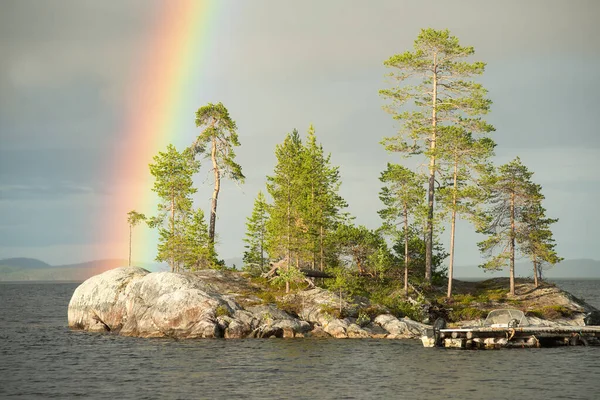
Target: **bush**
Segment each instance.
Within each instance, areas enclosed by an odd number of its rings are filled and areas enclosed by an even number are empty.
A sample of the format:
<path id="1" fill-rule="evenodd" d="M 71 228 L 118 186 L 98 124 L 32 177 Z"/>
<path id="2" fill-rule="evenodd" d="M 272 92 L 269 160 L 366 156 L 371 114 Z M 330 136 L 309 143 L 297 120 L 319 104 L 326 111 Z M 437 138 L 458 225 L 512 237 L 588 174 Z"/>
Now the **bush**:
<path id="1" fill-rule="evenodd" d="M 449 316 L 452 322 L 456 322 L 466 320 L 472 320 L 484 318 L 488 313 L 488 311 L 477 308 L 471 307 L 465 307 L 461 308 L 455 309 L 450 312 Z"/>
<path id="2" fill-rule="evenodd" d="M 363 327 L 367 325 L 371 322 L 371 318 L 370 317 L 367 313 L 360 311 L 357 319 L 355 323 L 361 327 Z"/>
<path id="3" fill-rule="evenodd" d="M 331 316 L 331 318 L 341 319 L 347 317 L 346 313 L 344 309 L 340 312 L 339 306 L 336 306 L 324 304 L 320 306 L 320 311 Z"/>
<path id="4" fill-rule="evenodd" d="M 216 317 L 226 316 L 230 317 L 231 315 L 230 311 L 228 307 L 224 305 L 220 305 L 216 308 L 216 312 L 215 310 Z"/>
<path id="5" fill-rule="evenodd" d="M 545 306 L 539 309 L 530 310 L 528 313 L 536 317 L 544 319 L 551 320 L 561 318 L 568 318 L 573 315 L 573 311 L 563 306 L 557 305 L 551 306 Z"/>
<path id="6" fill-rule="evenodd" d="M 256 294 L 256 296 L 262 300 L 263 304 L 269 304 L 274 303 L 276 302 L 276 298 L 272 292 L 268 291 L 263 291 L 261 292 Z"/>

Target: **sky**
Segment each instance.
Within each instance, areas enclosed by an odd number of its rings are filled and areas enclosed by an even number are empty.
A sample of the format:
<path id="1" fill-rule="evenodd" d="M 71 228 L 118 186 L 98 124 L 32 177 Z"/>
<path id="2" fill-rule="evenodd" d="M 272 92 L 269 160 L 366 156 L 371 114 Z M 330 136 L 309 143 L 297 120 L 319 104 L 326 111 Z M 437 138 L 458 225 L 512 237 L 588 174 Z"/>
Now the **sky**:
<path id="1" fill-rule="evenodd" d="M 380 226 L 379 175 L 388 162 L 404 162 L 398 154 L 387 154 L 379 142 L 399 129 L 382 107 L 385 103 L 377 91 L 387 86 L 383 62 L 392 55 L 410 50 L 421 28 L 449 29 L 464 45 L 475 46 L 474 60 L 487 62 L 486 72 L 477 80 L 487 88 L 493 104 L 487 120 L 495 126 L 496 162 L 501 165 L 517 156 L 535 173 L 533 179 L 542 185 L 548 216 L 560 219 L 553 229 L 561 257 L 600 259 L 596 238 L 600 237 L 600 167 L 600 135 L 596 123 L 600 77 L 600 1 L 349 1 L 227 0 L 203 4 L 178 1 L 130 0 L 104 2 L 81 0 L 2 0 L 0 6 L 0 258 L 31 257 L 56 265 L 106 258 L 127 258 L 127 211 L 134 208 L 151 216 L 156 206 L 149 174 L 129 174 L 131 164 L 144 171 L 152 156 L 170 142 L 181 148 L 195 140 L 194 111 L 207 103 L 223 102 L 236 122 L 241 145 L 236 154 L 247 178 L 241 187 L 225 181 L 219 200 L 217 227 L 219 256 L 229 258 L 242 256 L 246 217 L 251 213 L 253 202 L 275 165 L 274 148 L 294 127 L 304 134 L 311 125 L 342 176 L 341 192 L 357 222 L 372 228 Z M 482 262 L 475 243 L 481 239 L 466 222 L 457 226 L 456 265 L 473 265 Z M 149 262 L 155 257 L 156 236 L 139 226 L 134 235 L 134 260 Z M 208 214 L 212 187 L 206 166 L 196 181 L 199 189 L 194 202 Z M 165 20 L 171 13 L 179 41 L 166 40 Z M 162 94 L 159 85 L 170 94 L 151 104 L 148 93 Z M 170 121 L 160 129 L 152 126 L 161 114 Z M 447 243 L 448 230 L 441 238 Z"/>

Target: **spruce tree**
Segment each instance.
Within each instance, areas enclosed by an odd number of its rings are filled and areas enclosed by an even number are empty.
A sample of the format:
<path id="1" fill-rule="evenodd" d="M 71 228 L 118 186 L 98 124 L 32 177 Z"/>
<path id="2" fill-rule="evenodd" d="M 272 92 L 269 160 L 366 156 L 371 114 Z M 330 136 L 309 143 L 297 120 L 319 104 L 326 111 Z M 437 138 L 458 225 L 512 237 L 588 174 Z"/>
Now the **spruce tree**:
<path id="1" fill-rule="evenodd" d="M 193 186 L 192 175 L 198 171 L 199 163 L 193 160 L 191 150 L 187 149 L 180 153 L 173 145 L 168 145 L 166 152 L 160 152 L 154 158 L 154 163 L 150 164 L 150 171 L 155 179 L 154 185 L 152 190 L 157 193 L 161 201 L 158 205 L 158 215 L 150 219 L 149 226 L 158 228 L 159 234 L 158 254 L 156 260 L 168 262 L 172 272 L 181 270 L 183 266 L 181 255 L 185 248 L 185 222 L 192 211 L 192 195 L 197 191 Z"/>
<path id="2" fill-rule="evenodd" d="M 208 227 L 206 223 L 204 213 L 201 209 L 191 210 L 182 217 L 182 241 L 180 251 L 177 257 L 184 269 L 193 271 L 211 268 L 216 265 L 216 255 L 210 241 L 208 231 Z"/>
<path id="3" fill-rule="evenodd" d="M 408 295 L 408 272 L 410 259 L 409 254 L 409 226 L 415 218 L 413 214 L 423 204 L 424 200 L 425 191 L 422 178 L 407 168 L 400 165 L 388 163 L 387 168 L 380 176 L 380 180 L 384 185 L 379 193 L 379 197 L 386 207 L 378 212 L 384 223 L 384 227 L 391 230 L 392 232 L 401 231 L 404 242 L 404 290 L 406 295 Z M 400 230 L 397 226 L 401 226 Z"/>
<path id="4" fill-rule="evenodd" d="M 258 269 L 262 272 L 264 268 L 268 263 L 268 258 L 266 254 L 266 245 L 267 223 L 269 217 L 267 200 L 260 190 L 254 203 L 254 207 L 251 216 L 247 218 L 246 229 L 246 237 L 242 240 L 246 243 L 245 248 L 248 249 L 244 252 L 243 261 L 246 269 L 251 270 Z"/>
<path id="5" fill-rule="evenodd" d="M 267 177 L 267 190 L 273 201 L 267 224 L 267 250 L 271 258 L 277 260 L 286 259 L 285 269 L 288 269 L 295 262 L 297 268 L 300 263 L 300 255 L 303 245 L 303 234 L 308 230 L 302 217 L 302 196 L 304 189 L 302 185 L 304 174 L 303 154 L 304 149 L 298 132 L 295 130 L 286 136 L 282 144 L 276 146 L 275 153 L 277 160 L 273 175 Z M 286 291 L 289 291 L 289 280 L 286 284 Z"/>
<path id="6" fill-rule="evenodd" d="M 423 154 L 427 157 L 429 173 L 427 203 L 426 261 L 425 278 L 427 282 L 431 281 L 434 231 L 434 210 L 438 152 L 437 145 L 448 128 L 458 125 L 471 132 L 490 132 L 493 128 L 478 117 L 488 112 L 491 102 L 485 97 L 487 93 L 483 86 L 469 79 L 482 74 L 486 65 L 481 62 L 470 63 L 464 60 L 474 54 L 474 48 L 460 46 L 458 39 L 447 30 L 422 29 L 414 43 L 414 52 L 408 51 L 391 57 L 383 63 L 394 71 L 390 75 L 399 85 L 389 89 L 381 90 L 380 94 L 392 102 L 386 109 L 402 124 L 397 136 L 384 138 L 382 143 L 388 151 L 400 152 L 407 156 Z"/>
<path id="7" fill-rule="evenodd" d="M 304 175 L 302 179 L 303 193 L 302 215 L 307 227 L 309 257 L 312 269 L 318 268 L 323 272 L 325 265 L 326 259 L 330 257 L 331 249 L 329 237 L 339 223 L 347 217 L 342 211 L 348 205 L 339 194 L 340 182 L 339 167 L 331 166 L 330 155 L 325 156 L 322 145 L 318 144 L 313 126 L 311 125 L 307 134 L 306 144 L 302 153 L 303 157 L 303 170 Z"/>

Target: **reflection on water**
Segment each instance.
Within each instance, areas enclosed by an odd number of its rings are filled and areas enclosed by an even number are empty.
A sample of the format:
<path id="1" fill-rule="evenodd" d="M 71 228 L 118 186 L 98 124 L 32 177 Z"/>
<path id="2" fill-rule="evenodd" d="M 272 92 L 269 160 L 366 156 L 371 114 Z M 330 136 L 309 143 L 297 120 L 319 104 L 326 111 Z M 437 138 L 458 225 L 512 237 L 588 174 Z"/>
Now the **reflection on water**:
<path id="1" fill-rule="evenodd" d="M 458 351 L 424 348 L 416 341 L 365 340 L 271 339 L 178 341 L 161 339 L 142 339 L 69 331 L 66 327 L 66 307 L 76 284 L 0 284 L 0 398 L 14 396 L 46 398 L 50 397 L 131 398 L 334 398 L 356 399 L 369 398 L 449 398 L 472 399 L 503 398 L 546 399 L 554 398 L 595 399 L 600 390 L 600 347 L 484 351 Z M 591 283 L 588 294 L 574 293 L 597 305 L 598 281 Z"/>

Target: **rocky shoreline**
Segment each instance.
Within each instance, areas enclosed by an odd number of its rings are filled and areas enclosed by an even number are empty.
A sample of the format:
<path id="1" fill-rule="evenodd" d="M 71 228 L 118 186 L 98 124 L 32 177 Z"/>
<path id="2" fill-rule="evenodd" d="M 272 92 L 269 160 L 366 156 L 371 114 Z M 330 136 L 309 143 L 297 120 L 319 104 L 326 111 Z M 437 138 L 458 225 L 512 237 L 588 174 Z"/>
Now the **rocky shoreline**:
<path id="1" fill-rule="evenodd" d="M 188 339 L 197 338 L 289 338 L 308 337 L 414 339 L 420 338 L 430 326 L 407 318 L 398 318 L 391 314 L 383 307 L 371 304 L 364 298 L 358 298 L 352 303 L 341 301 L 338 296 L 324 289 L 316 288 L 284 296 L 276 302 L 270 302 L 260 298 L 261 288 L 239 273 L 227 271 L 205 270 L 192 273 L 151 272 L 137 267 L 121 267 L 102 273 L 83 282 L 74 292 L 68 307 L 68 324 L 70 328 L 95 332 L 109 332 L 127 336 Z M 566 292 L 562 292 L 577 312 L 570 319 L 553 322 L 539 319 L 534 323 L 548 325 L 559 324 L 584 325 L 584 319 L 589 313 L 589 305 L 576 303 Z M 360 310 L 369 310 L 369 316 Z M 346 318 L 335 318 L 341 314 Z"/>

